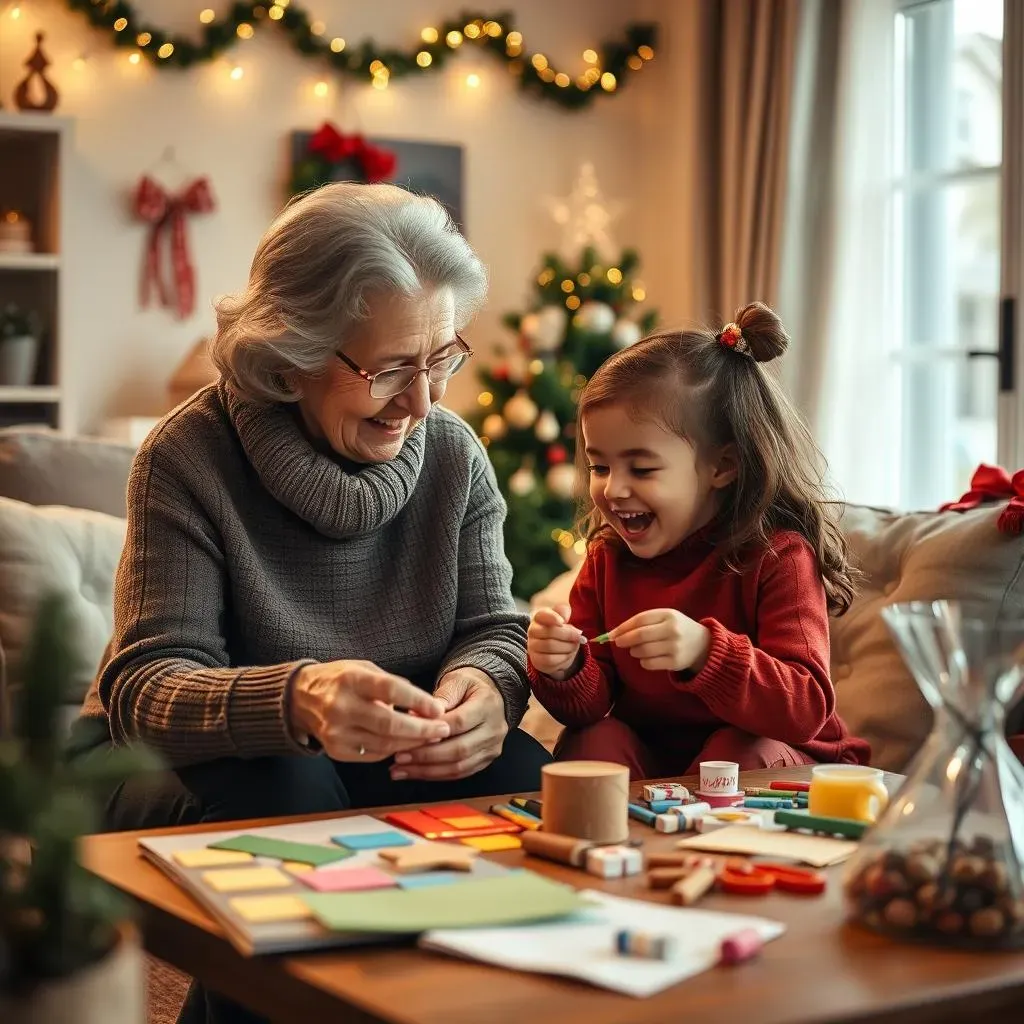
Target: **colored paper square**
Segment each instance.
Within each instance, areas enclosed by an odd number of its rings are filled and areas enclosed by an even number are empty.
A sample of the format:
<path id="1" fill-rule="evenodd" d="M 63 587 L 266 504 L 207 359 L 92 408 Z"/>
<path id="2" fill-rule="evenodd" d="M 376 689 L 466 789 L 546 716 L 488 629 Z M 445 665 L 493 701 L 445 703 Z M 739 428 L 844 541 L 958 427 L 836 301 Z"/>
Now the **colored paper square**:
<path id="1" fill-rule="evenodd" d="M 521 832 L 521 826 L 496 817 L 492 818 L 488 817 L 486 827 L 463 830 L 455 829 L 429 814 L 419 811 L 397 811 L 386 813 L 383 817 L 388 823 L 412 832 L 431 840 L 450 839 L 459 839 L 471 835 L 475 836 L 514 833 Z"/>
<path id="2" fill-rule="evenodd" d="M 386 814 L 384 819 L 391 823 L 429 839 L 437 839 L 444 832 L 448 831 L 441 821 L 421 811 L 400 811 Z"/>
<path id="3" fill-rule="evenodd" d="M 420 874 L 396 876 L 397 885 L 403 889 L 417 889 L 431 886 L 452 884 L 466 880 L 467 876 L 461 872 L 452 872 L 437 871 Z"/>
<path id="4" fill-rule="evenodd" d="M 489 817 L 480 813 L 476 813 L 472 815 L 460 817 L 449 817 L 442 819 L 445 823 L 455 829 L 462 830 L 470 830 L 484 828 L 488 828 L 495 822 Z"/>
<path id="5" fill-rule="evenodd" d="M 423 812 L 439 820 L 446 821 L 453 818 L 473 817 L 481 814 L 480 810 L 465 803 L 444 803 L 425 806 L 421 808 Z"/>
<path id="6" fill-rule="evenodd" d="M 176 851 L 172 856 L 174 860 L 183 867 L 190 868 L 203 868 L 216 867 L 251 862 L 253 858 L 251 854 L 241 851 L 221 850 L 206 848 Z"/>
<path id="7" fill-rule="evenodd" d="M 254 924 L 280 922 L 307 919 L 313 916 L 310 908 L 299 897 L 291 895 L 277 895 L 275 896 L 258 896 L 236 897 L 229 900 L 229 905 L 247 921 Z"/>
<path id="8" fill-rule="evenodd" d="M 274 867 L 257 867 L 255 868 L 242 868 L 205 872 L 202 876 L 204 882 L 216 891 L 223 892 L 236 892 L 240 891 L 288 887 L 292 885 L 292 879 Z"/>
<path id="9" fill-rule="evenodd" d="M 359 891 L 394 887 L 396 883 L 395 876 L 373 867 L 355 868 L 340 867 L 309 872 L 301 877 L 302 883 L 310 888 L 320 892 L 334 892 Z"/>
<path id="10" fill-rule="evenodd" d="M 210 844 L 210 849 L 235 850 L 285 861 L 304 863 L 317 866 L 335 862 L 352 856 L 352 852 L 335 846 L 323 846 L 315 844 L 299 843 L 257 835 L 239 835 L 222 841 Z"/>
<path id="11" fill-rule="evenodd" d="M 459 840 L 464 844 L 486 852 L 493 852 L 505 850 L 518 849 L 522 847 L 522 842 L 518 837 L 509 835 L 495 835 L 491 836 L 470 837 Z"/>
<path id="12" fill-rule="evenodd" d="M 370 850 L 411 845 L 414 841 L 409 837 L 397 831 L 391 830 L 382 832 L 339 835 L 332 837 L 332 842 L 350 850 Z"/>

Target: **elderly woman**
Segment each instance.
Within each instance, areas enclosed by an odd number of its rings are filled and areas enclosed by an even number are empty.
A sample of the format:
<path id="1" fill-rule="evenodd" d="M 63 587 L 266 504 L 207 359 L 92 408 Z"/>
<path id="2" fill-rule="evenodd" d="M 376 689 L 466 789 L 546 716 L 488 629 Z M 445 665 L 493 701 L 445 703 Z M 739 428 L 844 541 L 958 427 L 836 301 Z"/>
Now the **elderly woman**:
<path id="1" fill-rule="evenodd" d="M 389 185 L 328 184 L 285 209 L 258 245 L 245 292 L 220 301 L 213 355 L 221 377 L 168 415 L 141 446 L 130 477 L 127 542 L 116 579 L 115 634 L 82 717 L 99 719 L 114 746 L 140 740 L 163 755 L 170 770 L 130 781 L 110 798 L 108 826 L 121 829 L 469 797 L 536 788 L 547 753 L 518 727 L 526 706 L 525 617 L 517 614 L 510 592 L 511 571 L 502 549 L 504 504 L 484 451 L 466 423 L 436 403 L 473 352 L 459 333 L 486 297 L 486 270 L 438 203 Z"/>

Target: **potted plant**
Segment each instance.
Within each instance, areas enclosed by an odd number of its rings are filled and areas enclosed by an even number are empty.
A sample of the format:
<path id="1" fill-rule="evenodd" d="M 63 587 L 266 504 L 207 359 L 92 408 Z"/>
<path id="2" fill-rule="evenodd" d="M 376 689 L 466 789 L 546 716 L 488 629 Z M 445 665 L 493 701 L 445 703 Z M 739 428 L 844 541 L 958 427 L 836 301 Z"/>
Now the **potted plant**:
<path id="1" fill-rule="evenodd" d="M 145 1019 L 141 954 L 124 898 L 78 863 L 78 837 L 100 829 L 99 797 L 132 774 L 156 767 L 157 761 L 145 751 L 132 748 L 100 748 L 93 754 L 69 755 L 60 710 L 78 664 L 73 644 L 74 620 L 65 598 L 54 596 L 43 600 L 26 651 L 21 681 L 11 708 L 5 698 L 0 708 L 0 984 L 0 1019 L 6 1024 L 138 1024 Z"/>
<path id="2" fill-rule="evenodd" d="M 35 313 L 22 310 L 12 303 L 0 308 L 0 385 L 25 387 L 34 384 L 42 329 L 39 318 Z"/>

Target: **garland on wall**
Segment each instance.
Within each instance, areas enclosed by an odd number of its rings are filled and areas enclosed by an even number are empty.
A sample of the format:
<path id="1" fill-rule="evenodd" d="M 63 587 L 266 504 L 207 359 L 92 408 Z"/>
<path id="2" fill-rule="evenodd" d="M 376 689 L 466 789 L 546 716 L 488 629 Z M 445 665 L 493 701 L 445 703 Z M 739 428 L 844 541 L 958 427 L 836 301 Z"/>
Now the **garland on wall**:
<path id="1" fill-rule="evenodd" d="M 251 38 L 263 26 L 273 26 L 286 35 L 292 47 L 305 57 L 329 64 L 336 72 L 365 80 L 382 90 L 392 78 L 429 73 L 439 69 L 465 46 L 475 46 L 503 62 L 525 92 L 550 100 L 567 109 L 586 108 L 596 96 L 613 94 L 654 55 L 656 25 L 644 23 L 627 24 L 622 38 L 583 52 L 587 67 L 576 76 L 554 69 L 542 53 L 529 53 L 508 12 L 487 16 L 471 11 L 422 30 L 419 44 L 408 50 L 388 49 L 368 39 L 352 47 L 341 36 L 328 37 L 326 26 L 290 0 L 233 3 L 222 18 L 209 8 L 200 11 L 201 37 L 199 41 L 168 32 L 145 21 L 127 0 L 66 0 L 70 9 L 84 14 L 95 28 L 109 31 L 113 46 L 132 49 L 159 67 L 184 68 L 213 61 L 237 43 Z"/>

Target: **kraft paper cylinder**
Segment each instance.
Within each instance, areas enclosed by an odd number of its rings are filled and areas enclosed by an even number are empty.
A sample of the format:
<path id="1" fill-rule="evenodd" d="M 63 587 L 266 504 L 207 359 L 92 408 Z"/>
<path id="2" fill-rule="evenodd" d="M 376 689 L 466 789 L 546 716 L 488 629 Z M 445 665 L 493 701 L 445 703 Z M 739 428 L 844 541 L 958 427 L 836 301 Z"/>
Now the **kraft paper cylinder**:
<path id="1" fill-rule="evenodd" d="M 571 836 L 597 843 L 620 843 L 628 838 L 629 771 L 625 766 L 603 761 L 569 761 L 550 764 L 542 767 L 542 815 L 544 831 Z"/>

